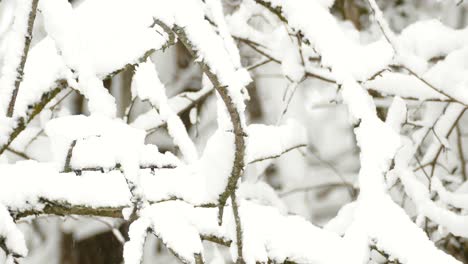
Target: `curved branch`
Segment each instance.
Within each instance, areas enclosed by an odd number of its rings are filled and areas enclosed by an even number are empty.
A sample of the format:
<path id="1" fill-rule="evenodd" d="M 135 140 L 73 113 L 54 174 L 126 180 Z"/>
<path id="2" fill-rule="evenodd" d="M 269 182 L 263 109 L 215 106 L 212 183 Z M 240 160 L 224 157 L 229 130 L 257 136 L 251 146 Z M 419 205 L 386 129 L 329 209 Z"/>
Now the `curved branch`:
<path id="1" fill-rule="evenodd" d="M 221 97 L 228 111 L 233 128 L 233 132 L 235 137 L 235 155 L 231 175 L 228 180 L 227 186 L 224 192 L 219 197 L 219 206 L 220 211 L 219 216 L 220 223 L 222 218 L 224 205 L 226 204 L 228 198 L 230 197 L 237 187 L 237 182 L 241 175 L 244 168 L 245 142 L 244 138 L 246 134 L 241 121 L 241 114 L 236 107 L 232 99 L 226 86 L 221 83 L 217 76 L 207 64 L 200 60 L 199 64 L 204 73 L 205 73 Z M 190 53 L 192 56 L 196 57 L 198 52 L 187 36 L 183 28 L 176 26 L 172 29 L 163 23 L 158 21 L 159 25 L 170 34 L 174 32 Z"/>
<path id="2" fill-rule="evenodd" d="M 223 85 L 217 76 L 207 64 L 202 61 L 198 62 L 203 71 L 209 79 L 221 97 L 228 111 L 233 128 L 235 149 L 233 165 L 227 185 L 224 191 L 219 195 L 218 202 L 218 222 L 221 226 L 224 209 L 228 198 L 231 197 L 233 203 L 235 203 L 235 192 L 239 178 L 240 178 L 245 165 L 244 160 L 246 145 L 244 138 L 246 134 L 243 127 L 241 119 L 241 114 L 234 103 L 228 90 L 228 86 Z M 162 22 L 158 23 L 169 35 L 173 31 L 192 56 L 197 57 L 197 51 L 195 47 L 188 38 L 183 28 L 176 25 L 172 30 Z M 235 215 L 237 241 L 237 252 L 238 254 L 237 263 L 244 263 L 243 257 L 242 238 L 242 230 L 240 224 L 240 218 L 237 211 L 237 206 L 233 206 L 234 215 Z"/>

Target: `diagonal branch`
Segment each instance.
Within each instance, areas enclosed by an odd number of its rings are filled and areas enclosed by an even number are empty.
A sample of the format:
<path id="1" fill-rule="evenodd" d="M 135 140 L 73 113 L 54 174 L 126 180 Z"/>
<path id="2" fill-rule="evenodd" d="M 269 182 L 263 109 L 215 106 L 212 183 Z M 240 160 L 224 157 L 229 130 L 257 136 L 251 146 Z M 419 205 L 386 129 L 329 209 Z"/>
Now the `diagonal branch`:
<path id="1" fill-rule="evenodd" d="M 32 0 L 31 4 L 31 8 L 28 15 L 27 20 L 27 31 L 24 37 L 24 44 L 20 62 L 16 69 L 16 76 L 14 85 L 14 89 L 9 103 L 7 113 L 7 117 L 13 117 L 14 108 L 19 89 L 21 83 L 23 78 L 24 70 L 32 37 L 32 32 L 36 15 L 37 8 L 39 0 Z M 21 17 L 17 17 L 16 19 L 21 19 Z M 19 8 L 21 7 L 16 7 Z"/>

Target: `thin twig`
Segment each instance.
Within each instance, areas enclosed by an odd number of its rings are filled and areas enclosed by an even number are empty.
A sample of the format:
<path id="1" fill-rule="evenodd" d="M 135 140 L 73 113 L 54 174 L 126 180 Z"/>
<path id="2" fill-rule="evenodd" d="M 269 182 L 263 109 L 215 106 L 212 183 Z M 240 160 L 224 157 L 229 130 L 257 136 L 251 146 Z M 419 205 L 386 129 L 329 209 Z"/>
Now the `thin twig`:
<path id="1" fill-rule="evenodd" d="M 60 99 L 53 105 L 52 105 L 49 109 L 53 111 L 53 109 L 54 111 L 56 107 L 62 102 L 71 94 L 76 90 L 72 89 L 68 92 Z"/>
<path id="2" fill-rule="evenodd" d="M 12 153 L 18 156 L 27 160 L 31 159 L 28 155 L 23 152 L 15 150 L 9 147 L 8 146 L 7 150 Z"/>
<path id="3" fill-rule="evenodd" d="M 343 183 L 345 185 L 352 186 L 352 184 L 346 181 L 346 180 L 342 174 L 336 169 L 334 165 L 327 161 L 323 159 L 316 153 L 307 149 L 305 152 L 300 149 L 299 150 L 304 157 L 310 156 L 307 154 L 310 154 L 316 159 L 320 162 L 326 165 L 330 170 L 336 174 Z M 356 196 L 356 192 L 354 188 L 355 187 L 351 188 L 348 188 L 348 192 L 350 196 L 351 199 L 354 199 Z"/>
<path id="4" fill-rule="evenodd" d="M 352 184 L 348 183 L 343 183 L 339 182 L 341 183 L 328 183 L 310 186 L 296 188 L 280 193 L 279 196 L 282 197 L 288 196 L 295 193 L 302 192 L 306 192 L 318 189 L 327 188 L 340 188 L 338 187 L 350 188 L 354 189 L 354 187 Z"/>
<path id="5" fill-rule="evenodd" d="M 236 235 L 237 253 L 237 257 L 236 264 L 245 264 L 245 262 L 243 256 L 243 241 L 242 228 L 241 221 L 239 213 L 239 209 L 236 198 L 236 192 L 232 192 L 231 196 L 231 201 L 236 227 Z"/>
<path id="6" fill-rule="evenodd" d="M 461 131 L 460 126 L 458 123 L 456 127 L 457 133 L 457 143 L 460 160 L 461 166 L 461 172 L 463 177 L 463 181 L 466 181 L 467 179 L 466 165 L 464 152 L 463 147 L 463 140 L 461 135 L 462 135 Z"/>
<path id="7" fill-rule="evenodd" d="M 270 62 L 272 62 L 272 60 L 268 58 L 256 64 L 250 66 L 246 68 L 249 71 L 251 71 L 266 64 Z"/>
<path id="8" fill-rule="evenodd" d="M 295 149 L 302 148 L 300 147 L 305 147 L 308 145 L 304 144 L 298 144 L 300 145 L 293 146 L 285 150 L 279 154 L 275 155 L 258 158 L 249 162 L 248 164 L 252 164 L 258 162 L 264 161 L 269 159 L 273 159 L 277 158 L 286 153 Z"/>

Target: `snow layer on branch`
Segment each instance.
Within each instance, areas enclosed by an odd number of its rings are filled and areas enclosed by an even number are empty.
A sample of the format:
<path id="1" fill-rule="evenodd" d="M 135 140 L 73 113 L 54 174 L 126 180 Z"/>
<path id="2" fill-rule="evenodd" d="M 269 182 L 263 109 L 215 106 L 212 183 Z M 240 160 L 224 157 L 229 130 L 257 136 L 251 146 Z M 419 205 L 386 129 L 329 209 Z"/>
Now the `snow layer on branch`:
<path id="1" fill-rule="evenodd" d="M 339 210 L 338 214 L 327 223 L 323 228 L 326 230 L 334 232 L 338 234 L 339 235 L 344 235 L 346 231 L 347 230 L 354 219 L 355 211 L 357 204 L 356 202 L 352 202 L 345 205 Z"/>
<path id="2" fill-rule="evenodd" d="M 82 67 L 87 67 L 99 77 L 103 77 L 110 73 L 122 68 L 127 64 L 134 63 L 149 50 L 159 48 L 165 43 L 165 39 L 152 28 L 153 20 L 151 11 L 145 1 L 139 0 L 135 1 L 125 0 L 107 0 L 85 1 L 74 10 L 69 3 L 58 0 L 45 0 L 40 2 L 40 7 L 44 16 L 44 20 L 47 33 L 55 40 L 67 63 L 72 69 L 80 71 Z M 106 12 L 106 19 L 102 19 L 102 12 Z"/>
<path id="3" fill-rule="evenodd" d="M 449 134 L 449 133 L 453 128 L 452 126 L 459 117 L 465 110 L 465 106 L 457 103 L 451 103 L 447 108 L 443 114 L 439 117 L 437 122 L 434 126 L 433 130 L 436 135 L 434 136 L 432 144 L 430 145 L 421 161 L 423 165 L 432 161 L 436 157 L 439 150 L 442 146 L 442 143 L 444 143 L 448 140 L 446 138 Z"/>
<path id="4" fill-rule="evenodd" d="M 371 232 L 369 236 L 377 238 L 376 243 L 377 248 L 383 249 L 393 257 L 404 263 L 412 264 L 425 263 L 430 263 L 434 264 L 443 263 L 459 264 L 460 262 L 456 260 L 451 256 L 436 248 L 432 241 L 430 241 L 424 231 L 416 226 L 408 217 L 403 209 L 395 204 L 388 196 L 373 208 L 376 217 L 369 218 L 367 223 Z M 371 224 L 378 221 L 379 225 Z"/>
<path id="5" fill-rule="evenodd" d="M 16 104 L 15 107 L 15 116 L 25 116 L 28 110 L 28 106 L 36 102 L 40 101 L 42 94 L 56 88 L 58 85 L 57 81 L 62 80 L 70 80 L 72 76 L 71 71 L 66 66 L 62 58 L 58 53 L 54 41 L 50 37 L 46 37 L 32 47 L 28 55 L 25 67 L 25 75 L 23 81 L 21 82 Z M 45 62 L 47 62 L 47 67 L 43 66 Z"/>
<path id="6" fill-rule="evenodd" d="M 199 99 L 205 97 L 212 92 L 214 88 L 207 86 L 199 90 L 194 92 L 190 92 L 182 93 L 169 99 L 168 102 L 170 108 L 176 113 L 180 113 L 188 109 L 190 105 L 192 105 L 194 101 L 199 101 Z M 138 116 L 131 124 L 133 127 L 147 130 L 157 128 L 163 125 L 166 121 L 161 118 L 156 110 L 154 108 Z"/>
<path id="7" fill-rule="evenodd" d="M 468 104 L 468 96 L 466 93 L 466 87 L 468 84 L 468 45 L 467 47 L 450 52 L 445 59 L 439 62 L 422 75 L 434 86 L 460 101 Z"/>
<path id="8" fill-rule="evenodd" d="M 98 113 L 114 118 L 116 114 L 115 100 L 104 87 L 100 79 L 123 68 L 129 64 L 134 64 L 149 51 L 161 48 L 166 41 L 165 37 L 160 35 L 152 28 L 153 18 L 148 7 L 143 0 L 137 2 L 126 0 L 111 1 L 107 0 L 86 1 L 74 10 L 69 2 L 57 0 L 45 0 L 40 2 L 40 7 L 44 16 L 44 22 L 47 33 L 55 42 L 66 64 L 78 74 L 79 84 L 76 88 L 89 100 L 89 110 L 93 113 Z M 106 12 L 106 19 L 102 19 L 102 12 Z"/>
<path id="9" fill-rule="evenodd" d="M 407 110 L 405 101 L 399 97 L 395 97 L 391 105 L 388 110 L 387 116 L 385 122 L 386 123 L 391 126 L 394 131 L 398 133 L 400 132 L 402 126 L 407 120 Z"/>
<path id="10" fill-rule="evenodd" d="M 427 187 L 421 182 L 417 180 L 411 170 L 398 170 L 396 172 L 399 176 L 405 188 L 405 191 L 415 204 L 419 215 L 427 217 L 444 228 L 448 231 L 457 236 L 468 237 L 468 216 L 464 215 L 458 215 L 446 209 L 439 206 L 433 201 L 432 201 Z"/>
<path id="11" fill-rule="evenodd" d="M 216 217 L 213 213 L 204 215 L 197 213 L 191 205 L 181 202 L 166 202 L 168 203 L 155 204 L 143 210 L 140 217 L 150 219 L 154 233 L 162 240 L 165 245 L 176 253 L 178 257 L 190 263 L 195 263 L 194 254 L 201 254 L 203 249 L 200 237 L 200 232 L 196 225 L 197 224 L 202 224 L 213 226 Z M 201 217 L 203 219 L 196 219 Z"/>
<path id="12" fill-rule="evenodd" d="M 253 16 L 259 14 L 266 15 L 263 17 L 268 18 L 269 12 L 260 6 L 255 4 L 253 1 L 242 1 L 242 3 L 234 13 L 225 16 L 227 17 L 225 18 L 231 34 L 235 36 L 251 40 L 257 43 L 274 43 L 275 34 L 266 34 L 262 31 L 258 30 L 248 23 L 249 19 Z"/>
<path id="13" fill-rule="evenodd" d="M 126 177 L 129 172 L 139 177 L 141 191 L 149 201 L 158 201 L 176 198 L 182 199 L 193 204 L 203 204 L 216 202 L 220 193 L 224 190 L 226 178 L 220 177 L 220 173 L 224 171 L 228 176 L 231 166 L 228 155 L 233 156 L 232 144 L 227 144 L 228 140 L 233 140 L 232 132 L 218 130 L 209 141 L 200 160 L 190 165 L 185 165 L 170 153 L 162 154 L 154 145 L 144 145 L 144 132 L 131 127 L 120 121 L 97 116 L 69 116 L 51 120 L 44 129 L 53 141 L 54 163 L 21 162 L 8 165 L 0 165 L 0 175 L 6 175 L 5 183 L 0 186 L 0 202 L 18 210 L 41 209 L 40 198 L 63 201 L 72 205 L 80 205 L 92 207 L 109 205 L 118 206 L 127 206 L 130 202 L 130 195 L 124 176 L 120 170 L 116 170 L 117 163 L 121 164 Z M 255 139 L 261 136 L 260 131 L 270 133 L 268 140 L 280 143 L 267 152 L 257 149 L 265 142 L 258 140 L 261 144 L 248 144 L 249 159 L 253 160 L 279 156 L 287 149 L 294 147 L 299 143 L 303 143 L 302 139 L 296 134 L 300 129 L 296 123 L 289 123 L 280 127 L 253 126 L 251 138 Z M 73 140 L 77 140 L 70 161 L 71 170 L 83 170 L 80 177 L 72 173 L 60 173 L 64 168 L 65 160 Z M 144 168 L 154 167 L 154 172 Z M 218 158 L 223 154 L 223 160 Z M 22 193 L 16 192 L 21 188 Z"/>
<path id="14" fill-rule="evenodd" d="M 286 124 L 279 126 L 270 126 L 259 124 L 253 124 L 248 126 L 247 131 L 248 136 L 247 139 L 247 147 L 246 160 L 248 163 L 271 157 L 272 154 L 276 156 L 289 150 L 292 148 L 307 144 L 307 137 L 305 128 L 296 121 L 292 120 L 288 120 Z"/>
<path id="15" fill-rule="evenodd" d="M 270 259 L 278 263 L 281 263 L 287 260 L 299 263 L 342 263 L 347 262 L 349 252 L 340 236 L 328 231 L 323 230 L 313 225 L 301 217 L 295 216 L 282 216 L 275 208 L 262 206 L 248 201 L 241 201 L 240 212 L 243 226 L 244 256 L 246 262 L 250 264 L 259 262 L 266 263 Z M 316 248 L 321 250 L 310 250 Z M 341 254 L 336 254 L 337 250 Z"/>
<path id="16" fill-rule="evenodd" d="M 436 177 L 432 177 L 432 186 L 435 191 L 439 194 L 440 198 L 440 200 L 449 205 L 462 209 L 468 209 L 468 194 L 463 192 L 452 192 L 446 189 L 443 185 L 440 179 Z"/>
<path id="17" fill-rule="evenodd" d="M 287 213 L 287 207 L 278 195 L 276 191 L 268 184 L 264 182 L 260 181 L 252 183 L 245 181 L 240 184 L 238 191 L 238 198 L 246 200 L 253 201 L 258 204 L 275 207 L 282 213 Z"/>
<path id="18" fill-rule="evenodd" d="M 447 97 L 435 91 L 419 80 L 414 76 L 401 73 L 391 72 L 384 72 L 379 76 L 374 79 L 364 83 L 364 87 L 368 89 L 372 89 L 377 91 L 384 95 L 394 95 L 399 96 L 405 98 L 412 98 L 420 100 L 431 100 L 429 99 L 446 100 Z"/>
<path id="19" fill-rule="evenodd" d="M 218 78 L 221 85 L 227 85 L 228 94 L 237 109 L 239 113 L 243 113 L 245 108 L 244 97 L 241 92 L 244 88 L 251 80 L 249 73 L 243 68 L 238 67 L 238 61 L 233 63 L 231 54 L 239 52 L 234 44 L 226 46 L 222 37 L 218 35 L 208 21 L 203 17 L 205 16 L 202 2 L 175 0 L 170 3 L 172 4 L 157 5 L 155 16 L 170 26 L 176 25 L 183 29 L 193 47 L 197 53 L 197 59 L 204 62 Z M 245 121 L 241 114 L 241 122 L 243 126 Z M 186 7 L 180 10 L 179 6 Z"/>
<path id="20" fill-rule="evenodd" d="M 231 35 L 227 25 L 223 11 L 223 7 L 221 1 L 215 0 L 206 0 L 206 4 L 209 9 L 220 35 L 224 42 L 225 47 L 230 56 L 232 64 L 236 68 L 241 68 L 241 63 L 240 54 L 235 43 L 233 38 Z"/>
<path id="21" fill-rule="evenodd" d="M 322 57 L 323 64 L 331 67 L 332 72 L 337 81 L 342 84 L 342 95 L 352 117 L 360 121 L 359 126 L 355 130 L 357 141 L 361 151 L 360 155 L 361 167 L 359 174 L 360 193 L 355 211 L 354 220 L 346 232 L 345 237 L 346 244 L 351 248 L 347 262 L 363 262 L 368 260 L 368 244 L 370 238 L 374 239 L 377 246 L 392 256 L 409 263 L 457 263 L 453 258 L 438 250 L 419 228 L 411 221 L 403 210 L 391 200 L 386 191 L 383 173 L 389 169 L 390 163 L 400 145 L 400 137 L 389 125 L 384 123 L 377 117 L 375 106 L 371 97 L 358 84 L 354 79 L 364 76 L 356 73 L 355 68 L 361 68 L 359 59 L 349 60 L 350 54 L 359 54 L 359 48 L 348 40 L 338 26 L 335 19 L 329 12 L 318 5 L 315 1 L 297 0 L 271 0 L 272 6 L 279 6 L 291 26 L 302 31 Z M 375 55 L 369 60 L 378 59 L 370 65 L 385 67 L 389 61 Z M 398 227 L 403 233 L 387 227 L 394 223 L 398 223 Z M 386 48 L 381 50 L 384 54 L 388 53 L 392 54 L 391 47 L 387 44 Z M 370 67 L 364 67 L 366 74 L 371 74 Z M 435 255 L 432 259 L 427 255 Z"/>
<path id="22" fill-rule="evenodd" d="M 42 198 L 59 201 L 72 205 L 82 205 L 91 207 L 106 206 L 124 206 L 129 205 L 131 196 L 124 178 L 119 171 L 112 171 L 107 173 L 93 172 L 87 172 L 79 177 L 72 173 L 59 173 L 54 164 L 40 163 L 33 161 L 25 161 L 14 164 L 0 164 L 1 175 L 5 175 L 4 183 L 0 187 L 0 203 L 7 205 L 15 211 L 20 211 L 32 209 L 41 210 L 44 205 L 39 201 Z M 21 189 L 21 193 L 17 191 Z"/>
<path id="23" fill-rule="evenodd" d="M 468 45 L 468 28 L 457 30 L 451 28 L 444 25 L 438 20 L 433 19 L 431 20 L 419 21 L 411 25 L 404 29 L 398 39 L 403 48 L 424 60 L 424 62 L 436 57 L 444 56 L 453 51 L 464 47 Z"/>
<path id="24" fill-rule="evenodd" d="M 12 96 L 12 93 L 15 87 L 15 83 L 18 79 L 21 80 L 20 72 L 19 71 L 25 45 L 25 39 L 33 36 L 28 36 L 28 23 L 29 15 L 32 9 L 32 0 L 19 0 L 15 2 L 14 20 L 10 30 L 8 32 L 6 38 L 7 47 L 3 59 L 3 63 L 1 70 L 0 87 L 2 87 L 0 94 L 0 115 L 5 115 L 9 102 Z"/>
<path id="25" fill-rule="evenodd" d="M 1 146 L 8 142 L 9 138 L 9 136 L 12 132 L 16 123 L 12 118 L 9 118 L 4 115 L 0 115 L 0 146 Z"/>
<path id="26" fill-rule="evenodd" d="M 149 230 L 147 229 L 151 228 L 151 224 L 150 219 L 141 217 L 136 220 L 130 225 L 128 235 L 129 237 L 129 241 L 125 243 L 124 247 L 123 256 L 125 264 L 138 264 L 142 263 L 144 244 Z"/>
<path id="27" fill-rule="evenodd" d="M 167 99 L 165 86 L 161 82 L 156 71 L 155 65 L 151 61 L 147 61 L 138 65 L 132 80 L 132 92 L 133 96 L 138 96 L 141 100 L 145 101 L 147 100 L 152 106 L 158 110 L 160 118 L 166 122 L 169 133 L 173 139 L 175 144 L 179 147 L 185 158 L 190 163 L 196 161 L 198 158 L 198 152 L 193 142 L 190 138 L 184 125 L 177 113 L 173 111 L 169 104 L 169 100 Z"/>
<path id="28" fill-rule="evenodd" d="M 343 33 L 336 20 L 328 11 L 316 1 L 290 0 L 269 0 L 275 6 L 280 6 L 291 27 L 301 30 L 317 51 L 322 57 L 322 65 L 331 67 L 337 81 L 342 83 L 346 74 L 350 73 L 356 80 L 365 80 L 388 65 L 392 61 L 393 52 L 391 46 L 383 40 L 364 45 L 354 42 L 346 37 Z"/>
<path id="29" fill-rule="evenodd" d="M 244 255 L 246 263 L 251 264 L 268 262 L 268 259 L 281 263 L 287 260 L 303 263 L 344 263 L 347 259 L 347 250 L 341 237 L 331 232 L 322 230 L 299 216 L 288 216 L 280 214 L 275 208 L 242 200 L 240 204 L 240 212 L 243 220 L 244 236 Z M 216 218 L 217 214 L 217 208 L 197 208 L 180 201 L 171 201 L 152 205 L 140 212 L 145 223 L 151 222 L 151 227 L 162 241 L 178 255 L 189 263 L 195 263 L 194 254 L 202 253 L 200 235 L 220 238 L 226 241 L 234 241 L 235 235 L 235 227 L 231 210 L 226 210 L 222 227 L 218 226 Z M 310 250 L 314 248 L 324 249 L 319 251 Z M 235 247 L 235 242 L 231 242 L 231 247 Z M 138 232 L 136 241 L 140 237 Z M 335 254 L 338 250 L 342 254 Z"/>
<path id="30" fill-rule="evenodd" d="M 100 116 L 91 116 L 89 117 L 78 115 L 76 116 L 70 116 L 54 119 L 47 123 L 45 130 L 48 135 L 52 140 L 52 146 L 54 159 L 60 167 L 63 167 L 65 159 L 66 158 L 73 140 L 77 140 L 76 144 L 78 147 L 73 150 L 72 157 L 74 166 L 82 167 L 93 167 L 101 165 L 104 167 L 113 167 L 117 162 L 123 166 L 136 160 L 138 167 L 138 154 L 140 147 L 144 145 L 145 132 L 132 128 L 119 120 L 113 120 Z"/>
<path id="31" fill-rule="evenodd" d="M 209 139 L 202 154 L 199 161 L 194 166 L 195 173 L 202 177 L 205 185 L 207 195 L 211 201 L 217 200 L 219 195 L 223 192 L 227 184 L 231 171 L 235 153 L 234 137 L 232 131 L 227 131 L 219 127 Z M 224 159 L 220 159 L 221 155 Z"/>
<path id="32" fill-rule="evenodd" d="M 0 204 L 0 241 L 4 240 L 6 247 L 11 253 L 16 254 L 20 256 L 26 256 L 28 252 L 25 241 L 23 235 L 14 222 L 7 209 L 1 202 Z"/>

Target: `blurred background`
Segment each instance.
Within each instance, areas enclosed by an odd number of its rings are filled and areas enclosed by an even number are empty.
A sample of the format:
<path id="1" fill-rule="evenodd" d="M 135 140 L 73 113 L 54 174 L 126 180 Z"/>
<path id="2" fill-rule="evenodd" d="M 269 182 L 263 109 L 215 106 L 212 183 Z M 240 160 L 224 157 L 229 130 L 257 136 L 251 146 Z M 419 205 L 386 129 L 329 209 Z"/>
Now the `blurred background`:
<path id="1" fill-rule="evenodd" d="M 256 48 L 259 43 L 253 43 L 240 39 L 236 39 L 242 58 L 243 66 L 249 70 L 253 81 L 248 88 L 250 99 L 247 104 L 248 123 L 277 124 L 291 118 L 296 119 L 306 127 L 308 134 L 308 146 L 299 150 L 294 150 L 271 162 L 254 164 L 247 167 L 243 180 L 252 182 L 265 181 L 276 190 L 288 212 L 302 216 L 319 226 L 323 226 L 345 204 L 355 199 L 359 191 L 356 187 L 357 174 L 359 170 L 359 151 L 354 138 L 353 129 L 346 108 L 339 101 L 336 84 L 313 78 L 302 80 L 296 85 L 290 79 L 283 65 L 270 60 Z M 20 225 L 27 237 L 30 255 L 20 263 L 104 264 L 122 262 L 122 248 L 128 226 L 122 221 L 108 218 L 58 217 L 53 216 L 22 220 L 28 224 Z M 453 28 L 464 28 L 467 24 L 468 5 L 462 1 L 443 0 L 382 0 L 378 3 L 394 31 L 399 32 L 415 21 L 434 18 Z M 203 86 L 202 73 L 182 44 L 178 43 L 165 51 L 159 51 L 150 57 L 156 65 L 161 79 L 166 86 L 169 98 L 187 92 L 200 90 Z M 380 38 L 380 31 L 370 18 L 370 10 L 365 0 L 336 0 L 331 9 L 347 33 L 361 43 L 366 43 Z M 199 150 L 203 149 L 207 139 L 216 128 L 216 97 L 210 93 L 180 113 L 186 127 Z M 118 107 L 118 115 L 126 118 L 128 123 L 138 126 L 138 118 L 152 108 L 146 103 L 132 98 L 131 86 L 134 69 L 130 68 L 104 81 L 104 85 L 116 99 Z M 7 157 L 10 162 L 27 158 L 47 161 L 50 157 L 47 137 L 39 128 L 35 135 L 19 140 L 11 148 L 24 150 L 18 153 L 8 152 Z M 83 96 L 72 90 L 63 91 L 63 99 L 53 114 L 57 116 L 71 114 L 87 114 L 87 103 Z M 178 263 L 177 259 L 173 257 L 155 237 L 149 235 L 145 248 L 144 263 Z M 155 144 L 163 151 L 178 152 L 164 127 L 144 127 L 148 131 L 146 140 L 148 144 Z M 274 35 L 277 29 L 270 24 L 271 18 L 259 13 L 249 18 L 249 24 L 259 31 Z M 467 263 L 468 251 L 463 238 L 440 246 Z M 207 242 L 207 263 L 223 263 L 223 255 L 229 253 Z M 379 116 L 384 119 L 391 99 L 372 93 L 378 106 Z M 222 0 L 226 17 L 238 11 L 243 0 Z M 40 11 L 35 22 L 32 46 L 45 35 Z M 467 122 L 464 117 L 460 123 L 460 135 L 466 136 L 468 132 Z M 393 192 L 395 200 L 406 202 L 397 186 Z M 312 64 L 319 59 L 306 53 L 302 58 Z M 71 1 L 74 7 L 80 6 L 83 0 Z M 452 174 L 461 174 L 459 166 Z M 289 56 L 286 49 L 280 56 Z M 295 39 L 284 40 L 297 43 Z"/>

